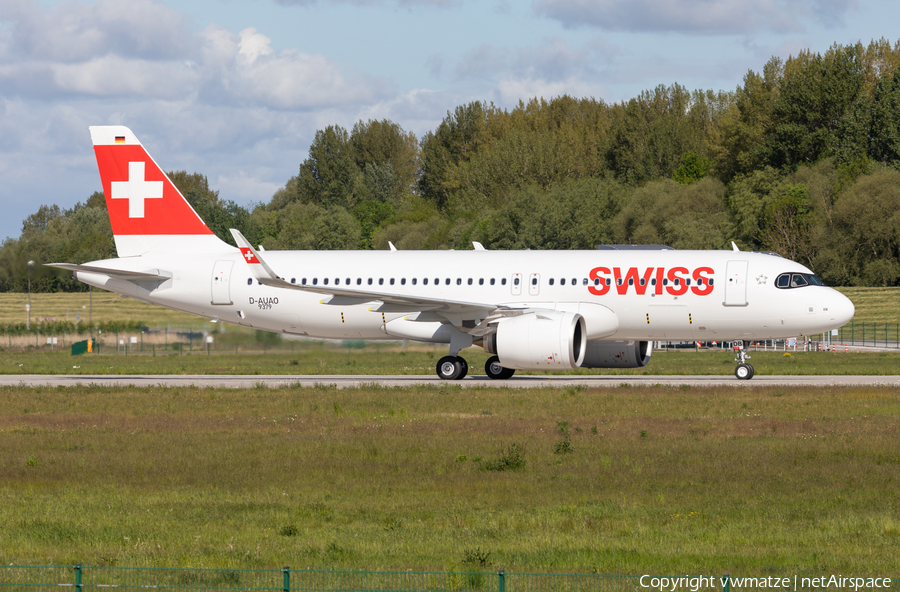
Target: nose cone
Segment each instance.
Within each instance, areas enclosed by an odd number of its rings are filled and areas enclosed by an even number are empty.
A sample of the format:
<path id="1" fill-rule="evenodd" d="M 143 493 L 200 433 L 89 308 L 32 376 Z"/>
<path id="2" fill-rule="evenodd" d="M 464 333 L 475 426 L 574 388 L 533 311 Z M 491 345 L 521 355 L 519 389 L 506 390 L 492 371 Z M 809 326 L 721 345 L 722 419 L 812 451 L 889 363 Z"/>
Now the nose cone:
<path id="1" fill-rule="evenodd" d="M 828 304 L 828 312 L 834 328 L 842 326 L 850 321 L 855 313 L 855 308 L 851 300 L 836 290 L 833 290 Z"/>

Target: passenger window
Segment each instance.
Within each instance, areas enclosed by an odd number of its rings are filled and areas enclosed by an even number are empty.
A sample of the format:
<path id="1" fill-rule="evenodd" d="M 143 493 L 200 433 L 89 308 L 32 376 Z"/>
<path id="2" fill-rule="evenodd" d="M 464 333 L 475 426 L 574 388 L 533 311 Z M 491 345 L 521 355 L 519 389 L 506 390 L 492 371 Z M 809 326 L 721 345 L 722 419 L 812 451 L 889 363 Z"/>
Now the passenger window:
<path id="1" fill-rule="evenodd" d="M 587 278 L 583 278 L 583 285 L 586 286 L 588 285 L 588 280 Z"/>
<path id="2" fill-rule="evenodd" d="M 357 278 L 357 282 L 356 280 L 357 285 L 361 285 L 362 281 L 362 279 L 361 278 Z"/>
<path id="3" fill-rule="evenodd" d="M 576 278 L 572 278 L 571 281 L 571 285 L 574 286 L 577 284 L 577 280 Z"/>
<path id="4" fill-rule="evenodd" d="M 518 286 L 520 282 L 519 278 L 515 278 L 514 283 L 515 286 Z M 505 278 L 504 281 L 505 283 Z"/>
<path id="5" fill-rule="evenodd" d="M 634 278 L 629 278 L 628 283 L 629 286 L 633 286 L 634 284 Z"/>
<path id="6" fill-rule="evenodd" d="M 307 280 L 306 278 L 302 278 L 301 283 L 302 285 L 306 285 L 307 284 Z"/>
<path id="7" fill-rule="evenodd" d="M 446 278 L 445 281 L 445 285 L 450 285 L 451 281 L 451 279 L 450 278 Z"/>
<path id="8" fill-rule="evenodd" d="M 663 279 L 663 282 L 662 282 L 664 286 L 668 285 L 668 279 Z"/>
<path id="9" fill-rule="evenodd" d="M 248 278 L 247 283 L 247 285 L 252 285 L 252 278 Z"/>
<path id="10" fill-rule="evenodd" d="M 623 282 L 622 278 L 618 278 L 617 281 L 617 285 L 621 286 L 623 283 Z"/>
<path id="11" fill-rule="evenodd" d="M 640 278 L 639 283 L 642 286 L 644 286 L 646 282 L 647 281 L 643 278 Z"/>
<path id="12" fill-rule="evenodd" d="M 554 280 L 553 278 L 549 278 L 549 282 L 548 282 L 550 286 L 554 285 Z"/>
<path id="13" fill-rule="evenodd" d="M 598 278 L 594 280 L 594 284 L 595 286 L 599 286 L 600 284 L 600 279 Z"/>
<path id="14" fill-rule="evenodd" d="M 461 278 L 457 278 L 456 283 L 457 285 L 461 285 L 462 283 L 462 282 Z"/>
<path id="15" fill-rule="evenodd" d="M 378 283 L 379 285 L 383 285 L 384 284 L 384 280 L 383 278 L 379 278 Z"/>
<path id="16" fill-rule="evenodd" d="M 532 278 L 531 282 L 532 286 L 536 286 L 537 284 L 537 278 Z"/>
<path id="17" fill-rule="evenodd" d="M 501 285 L 505 286 L 507 282 L 506 278 L 502 278 L 501 281 Z"/>
<path id="18" fill-rule="evenodd" d="M 484 285 L 484 280 L 485 279 L 481 278 L 479 280 L 479 285 Z"/>
<path id="19" fill-rule="evenodd" d="M 394 285 L 395 281 L 394 278 L 390 278 L 390 285 Z"/>
<path id="20" fill-rule="evenodd" d="M 423 278 L 423 285 L 428 285 L 428 278 Z"/>
<path id="21" fill-rule="evenodd" d="M 495 280 L 496 279 L 492 278 L 490 280 L 490 285 L 495 285 Z"/>
<path id="22" fill-rule="evenodd" d="M 416 278 L 412 278 L 411 283 L 412 281 L 412 285 L 416 285 L 417 284 L 417 280 Z"/>
<path id="23" fill-rule="evenodd" d="M 323 285 L 328 285 L 329 281 L 329 279 L 328 278 L 324 278 L 323 281 Z"/>
<path id="24" fill-rule="evenodd" d="M 474 279 L 470 278 L 468 280 L 468 285 L 472 285 L 473 284 L 473 280 Z"/>
<path id="25" fill-rule="evenodd" d="M 317 285 L 317 278 L 313 278 L 313 282 L 312 282 L 314 286 Z"/>
<path id="26" fill-rule="evenodd" d="M 373 278 L 368 278 L 368 285 L 372 285 L 373 283 Z"/>
<path id="27" fill-rule="evenodd" d="M 291 279 L 290 283 L 292 284 L 296 284 L 296 278 L 291 278 Z"/>
<path id="28" fill-rule="evenodd" d="M 345 282 L 347 286 L 351 285 L 351 278 L 346 278 L 346 282 Z"/>

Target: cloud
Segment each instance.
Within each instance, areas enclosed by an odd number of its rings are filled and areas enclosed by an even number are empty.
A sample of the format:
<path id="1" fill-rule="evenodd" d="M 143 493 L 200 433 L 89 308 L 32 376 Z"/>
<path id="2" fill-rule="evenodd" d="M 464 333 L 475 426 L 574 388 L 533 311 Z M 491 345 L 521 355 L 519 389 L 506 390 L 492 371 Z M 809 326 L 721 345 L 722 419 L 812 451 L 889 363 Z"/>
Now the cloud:
<path id="1" fill-rule="evenodd" d="M 613 31 L 646 32 L 675 32 L 693 34 L 747 34 L 760 31 L 795 32 L 804 30 L 803 22 L 813 20 L 829 26 L 839 25 L 847 11 L 858 7 L 858 0 L 535 0 L 531 6 L 536 14 L 558 21 L 566 28 L 593 27 Z"/>
<path id="2" fill-rule="evenodd" d="M 360 6 L 393 6 L 403 8 L 409 8 L 419 6 L 445 8 L 459 6 L 463 0 L 331 0 L 334 2 L 349 4 Z M 323 0 L 275 0 L 279 4 L 289 6 L 309 6 L 320 4 Z"/>
<path id="3" fill-rule="evenodd" d="M 466 53 L 453 70 L 456 79 L 461 82 L 486 81 L 493 85 L 492 95 L 494 100 L 502 105 L 509 106 L 536 96 L 548 98 L 565 94 L 577 96 L 592 96 L 600 98 L 604 92 L 604 87 L 591 81 L 602 79 L 601 73 L 620 55 L 618 49 L 596 38 L 574 47 L 559 37 L 547 37 L 535 45 L 513 49 L 486 45 L 481 45 Z"/>
<path id="4" fill-rule="evenodd" d="M 101 96 L 172 101 L 196 100 L 214 105 L 253 105 L 279 109 L 308 109 L 331 105 L 350 105 L 379 99 L 391 90 L 385 81 L 346 70 L 324 56 L 290 50 L 274 51 L 269 37 L 251 27 L 236 33 L 214 24 L 199 32 L 189 31 L 184 16 L 152 0 L 125 2 L 99 0 L 95 5 L 79 0 L 46 7 L 19 0 L 0 0 L 0 14 L 7 26 L 0 29 L 0 94 L 44 100 Z"/>
<path id="5" fill-rule="evenodd" d="M 155 60 L 184 57 L 193 51 L 196 42 L 189 31 L 187 17 L 155 0 L 98 0 L 92 3 L 79 0 L 46 6 L 27 0 L 0 0 L 0 17 L 11 25 L 11 39 L 18 52 L 33 59 L 43 59 L 60 62 L 76 62 L 107 54 Z"/>

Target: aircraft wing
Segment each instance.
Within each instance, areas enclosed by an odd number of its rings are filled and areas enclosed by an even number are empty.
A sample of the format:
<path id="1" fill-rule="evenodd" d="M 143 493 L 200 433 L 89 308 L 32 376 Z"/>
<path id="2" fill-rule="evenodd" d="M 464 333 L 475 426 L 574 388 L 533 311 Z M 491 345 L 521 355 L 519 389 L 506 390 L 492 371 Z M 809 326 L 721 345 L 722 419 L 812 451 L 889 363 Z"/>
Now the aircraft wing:
<path id="1" fill-rule="evenodd" d="M 136 282 L 165 281 L 171 278 L 172 273 L 157 269 L 140 272 L 76 264 L 62 263 L 51 263 L 45 265 L 51 267 L 66 269 L 75 272 L 94 273 L 101 274 L 120 279 Z"/>
<path id="2" fill-rule="evenodd" d="M 411 313 L 435 313 L 458 326 L 462 324 L 462 319 L 482 319 L 508 309 L 511 314 L 521 314 L 523 310 L 485 303 L 458 301 L 369 290 L 292 284 L 276 274 L 240 232 L 234 228 L 230 230 L 255 279 L 262 285 L 322 294 L 332 297 L 321 301 L 325 304 L 340 305 L 351 305 L 379 301 L 381 304 L 370 309 L 376 312 Z"/>

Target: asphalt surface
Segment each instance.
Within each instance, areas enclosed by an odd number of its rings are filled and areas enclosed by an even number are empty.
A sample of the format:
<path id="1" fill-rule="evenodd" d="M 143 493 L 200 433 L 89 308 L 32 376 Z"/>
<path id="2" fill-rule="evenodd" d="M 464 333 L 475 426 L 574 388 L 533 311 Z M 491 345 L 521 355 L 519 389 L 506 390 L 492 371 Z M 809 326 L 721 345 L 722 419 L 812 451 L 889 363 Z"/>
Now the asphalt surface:
<path id="1" fill-rule="evenodd" d="M 174 387 L 190 386 L 224 388 L 250 388 L 262 385 L 268 387 L 333 385 L 339 388 L 352 388 L 368 385 L 399 387 L 419 385 L 456 385 L 466 388 L 500 387 L 517 388 L 582 386 L 587 387 L 650 386 L 655 385 L 678 386 L 731 386 L 752 387 L 775 386 L 838 386 L 855 385 L 900 387 L 900 375 L 883 376 L 835 375 L 811 376 L 759 375 L 748 381 L 740 381 L 732 375 L 704 376 L 669 375 L 593 375 L 589 376 L 535 375 L 516 376 L 508 380 L 492 380 L 482 375 L 473 375 L 457 381 L 442 381 L 434 376 L 422 375 L 414 376 L 398 375 L 390 376 L 368 375 L 308 375 L 300 376 L 270 375 L 0 375 L 0 386 L 52 386 L 99 385 L 103 386 Z"/>

